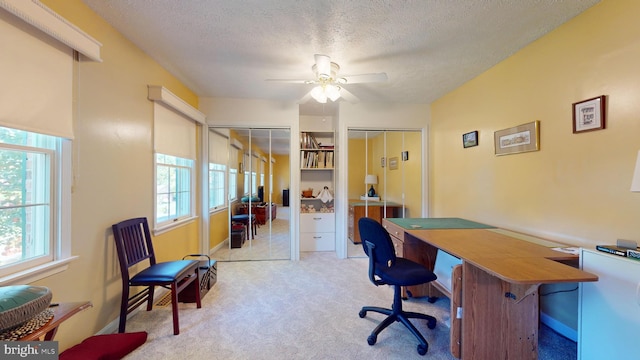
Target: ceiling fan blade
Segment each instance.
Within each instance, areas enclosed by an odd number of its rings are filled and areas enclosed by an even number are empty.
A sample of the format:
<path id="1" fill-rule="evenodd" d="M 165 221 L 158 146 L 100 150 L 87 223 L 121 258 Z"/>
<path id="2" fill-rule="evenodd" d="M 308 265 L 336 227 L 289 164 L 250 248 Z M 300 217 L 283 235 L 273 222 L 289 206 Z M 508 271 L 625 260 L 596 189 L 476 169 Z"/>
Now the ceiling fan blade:
<path id="1" fill-rule="evenodd" d="M 368 74 L 350 75 L 340 76 L 339 80 L 343 79 L 347 81 L 341 83 L 352 84 L 364 83 L 387 82 L 388 78 L 386 73 L 370 73 Z"/>
<path id="2" fill-rule="evenodd" d="M 329 77 L 331 76 L 331 60 L 329 56 L 320 54 L 316 54 L 314 55 L 315 59 L 315 63 L 317 75 L 320 77 L 322 76 Z"/>
<path id="3" fill-rule="evenodd" d="M 340 94 L 343 99 L 351 103 L 355 103 L 359 102 L 359 98 L 354 95 L 343 87 L 341 87 Z"/>
<path id="4" fill-rule="evenodd" d="M 293 79 L 265 79 L 265 81 L 270 82 L 277 82 L 288 83 L 307 84 L 312 84 L 316 82 L 315 80 L 311 80 Z"/>
<path id="5" fill-rule="evenodd" d="M 312 100 L 311 91 L 308 92 L 308 93 L 303 96 L 303 97 L 299 99 L 297 103 L 299 104 L 303 104 L 308 102 L 311 98 Z"/>

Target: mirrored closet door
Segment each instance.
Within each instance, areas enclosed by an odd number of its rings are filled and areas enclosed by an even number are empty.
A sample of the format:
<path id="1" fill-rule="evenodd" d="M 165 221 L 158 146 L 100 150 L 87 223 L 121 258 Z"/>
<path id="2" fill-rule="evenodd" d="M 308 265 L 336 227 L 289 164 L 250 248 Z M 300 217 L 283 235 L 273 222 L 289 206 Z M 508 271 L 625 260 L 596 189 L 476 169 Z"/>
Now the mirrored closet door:
<path id="1" fill-rule="evenodd" d="M 290 130 L 269 128 L 209 128 L 209 196 L 210 220 L 209 243 L 213 259 L 220 261 L 271 260 L 280 259 L 290 259 L 291 240 L 290 229 L 290 211 L 288 197 L 288 192 L 290 181 Z"/>
<path id="2" fill-rule="evenodd" d="M 363 251 L 357 223 L 361 217 L 370 217 L 380 222 L 385 217 L 420 217 L 422 213 L 423 185 L 422 180 L 422 132 L 418 130 L 369 130 L 349 129 L 348 134 L 348 195 L 349 199 L 347 253 L 348 257 L 358 257 L 365 256 Z"/>

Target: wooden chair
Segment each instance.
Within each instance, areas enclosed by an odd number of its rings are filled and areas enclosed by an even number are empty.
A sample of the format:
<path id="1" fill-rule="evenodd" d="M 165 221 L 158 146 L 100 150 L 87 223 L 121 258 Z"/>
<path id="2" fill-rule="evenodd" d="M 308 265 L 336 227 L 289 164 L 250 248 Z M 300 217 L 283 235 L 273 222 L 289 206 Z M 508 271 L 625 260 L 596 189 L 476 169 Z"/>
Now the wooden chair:
<path id="1" fill-rule="evenodd" d="M 179 334 L 178 306 L 178 294 L 195 280 L 197 285 L 199 261 L 195 260 L 179 260 L 156 263 L 150 232 L 146 218 L 134 218 L 112 225 L 122 277 L 122 295 L 119 324 L 119 333 L 125 332 L 127 315 L 142 304 L 147 303 L 147 312 L 152 309 L 154 298 L 154 286 L 161 286 L 171 291 L 174 336 Z M 149 266 L 131 276 L 129 268 L 137 264 L 148 260 Z M 193 286 L 197 308 L 201 308 L 201 302 L 199 286 Z M 129 297 L 131 286 L 141 286 L 146 287 L 141 291 Z"/>

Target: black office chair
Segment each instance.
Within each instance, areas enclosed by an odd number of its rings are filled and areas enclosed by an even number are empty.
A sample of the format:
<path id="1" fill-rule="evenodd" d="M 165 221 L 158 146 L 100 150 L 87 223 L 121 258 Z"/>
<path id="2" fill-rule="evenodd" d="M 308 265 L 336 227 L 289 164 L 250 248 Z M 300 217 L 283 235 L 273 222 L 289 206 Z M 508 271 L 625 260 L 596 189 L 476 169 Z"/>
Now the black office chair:
<path id="1" fill-rule="evenodd" d="M 428 350 L 428 343 L 414 325 L 410 322 L 408 318 L 417 318 L 427 320 L 427 325 L 430 330 L 436 327 L 436 320 L 433 316 L 412 312 L 403 311 L 402 306 L 401 287 L 423 284 L 434 280 L 438 277 L 432 272 L 422 265 L 404 258 L 396 257 L 394 247 L 390 236 L 380 223 L 370 218 L 363 217 L 358 221 L 359 231 L 365 253 L 369 258 L 369 278 L 374 285 L 391 285 L 394 289 L 394 297 L 392 309 L 366 306 L 361 309 L 359 316 L 363 319 L 369 311 L 388 315 L 373 331 L 367 340 L 369 345 L 375 345 L 378 334 L 391 324 L 397 321 L 402 323 L 420 341 L 416 349 L 420 355 L 424 355 Z"/>
<path id="2" fill-rule="evenodd" d="M 117 253 L 119 260 L 122 277 L 122 293 L 119 323 L 119 333 L 125 332 L 127 316 L 130 312 L 146 302 L 148 312 L 152 309 L 154 298 L 154 286 L 161 286 L 171 291 L 174 336 L 179 334 L 178 306 L 178 294 L 195 280 L 197 285 L 199 260 L 179 260 L 156 263 L 155 255 L 152 244 L 147 218 L 134 218 L 112 225 Z M 148 266 L 132 276 L 129 272 L 130 267 L 143 262 L 148 259 Z M 197 308 L 201 308 L 201 302 L 199 286 L 193 286 Z M 144 286 L 143 290 L 130 297 L 129 293 L 132 286 Z"/>

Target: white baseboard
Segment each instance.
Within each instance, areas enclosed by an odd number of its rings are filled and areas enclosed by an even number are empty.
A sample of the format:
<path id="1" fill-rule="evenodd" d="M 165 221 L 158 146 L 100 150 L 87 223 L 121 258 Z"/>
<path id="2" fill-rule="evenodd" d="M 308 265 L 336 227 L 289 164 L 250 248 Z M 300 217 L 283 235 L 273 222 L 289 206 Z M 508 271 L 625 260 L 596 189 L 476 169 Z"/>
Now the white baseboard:
<path id="1" fill-rule="evenodd" d="M 209 250 L 209 255 L 213 255 L 216 251 L 220 250 L 224 245 L 228 246 L 228 238 L 225 239 L 225 240 L 221 242 L 217 245 Z"/>
<path id="2" fill-rule="evenodd" d="M 548 326 L 555 331 L 565 337 L 577 343 L 577 330 L 574 329 L 557 320 L 546 314 L 540 311 L 540 321 L 544 324 Z"/>

